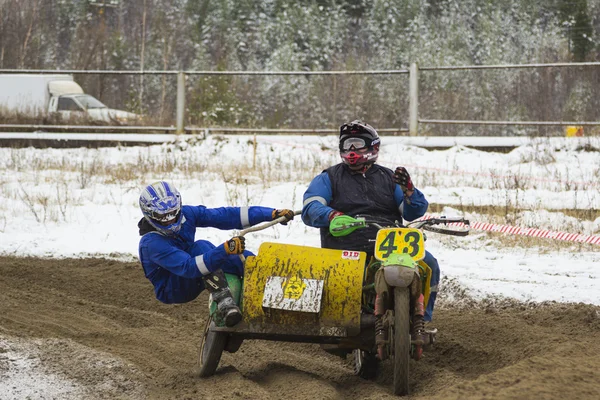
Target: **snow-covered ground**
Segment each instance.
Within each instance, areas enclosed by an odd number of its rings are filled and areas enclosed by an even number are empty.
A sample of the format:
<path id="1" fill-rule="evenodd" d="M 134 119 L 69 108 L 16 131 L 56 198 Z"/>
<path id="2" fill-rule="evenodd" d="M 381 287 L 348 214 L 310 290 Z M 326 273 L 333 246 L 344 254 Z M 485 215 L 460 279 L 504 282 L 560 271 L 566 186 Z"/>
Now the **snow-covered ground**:
<path id="1" fill-rule="evenodd" d="M 257 205 L 301 209 L 303 193 L 311 179 L 327 166 L 338 162 L 336 136 L 259 136 L 229 135 L 152 146 L 90 149 L 0 149 L 0 254 L 22 256 L 73 257 L 102 255 L 130 259 L 136 257 L 138 240 L 137 223 L 140 217 L 137 201 L 142 186 L 160 179 L 169 180 L 179 188 L 185 203 L 217 207 L 225 205 Z M 569 138 L 539 139 L 505 154 L 479 151 L 460 146 L 436 152 L 403 144 L 402 138 L 384 136 L 379 163 L 389 167 L 405 165 L 430 202 L 445 205 L 444 214 L 455 217 L 463 206 L 513 208 L 529 210 L 510 214 L 512 225 L 595 235 L 600 231 L 600 219 L 593 221 L 565 215 L 564 210 L 600 209 L 600 141 L 590 139 L 583 143 Z M 553 240 L 542 240 L 533 247 L 505 246 L 496 238 L 474 230 L 470 237 L 457 239 L 430 233 L 427 247 L 439 259 L 443 275 L 455 279 L 475 295 L 495 294 L 533 301 L 556 300 L 600 304 L 599 253 L 589 246 L 555 247 Z M 319 247 L 318 231 L 303 224 L 299 218 L 287 227 L 279 226 L 247 235 L 247 247 L 256 252 L 261 242 L 272 241 Z M 235 232 L 202 228 L 196 235 L 220 244 Z M 472 221 L 507 223 L 503 217 L 466 213 Z"/>
<path id="2" fill-rule="evenodd" d="M 0 400 L 15 400 L 26 399 L 37 400 L 56 399 L 67 400 L 117 398 L 145 398 L 142 387 L 127 377 L 122 371 L 126 369 L 128 373 L 137 374 L 136 367 L 110 354 L 98 351 L 72 341 L 63 339 L 27 339 L 12 337 L 4 337 L 0 334 Z M 65 371 L 84 371 L 85 376 L 80 376 L 76 379 L 67 375 Z"/>

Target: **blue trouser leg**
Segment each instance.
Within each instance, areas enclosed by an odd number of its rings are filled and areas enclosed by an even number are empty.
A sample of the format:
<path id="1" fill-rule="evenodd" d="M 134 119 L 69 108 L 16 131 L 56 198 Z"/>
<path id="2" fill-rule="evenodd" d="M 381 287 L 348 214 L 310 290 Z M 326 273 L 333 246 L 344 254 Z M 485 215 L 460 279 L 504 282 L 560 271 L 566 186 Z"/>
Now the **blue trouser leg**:
<path id="1" fill-rule="evenodd" d="M 228 258 L 228 262 L 224 263 L 220 268 L 226 273 L 234 274 L 238 276 L 242 277 L 244 273 L 244 266 L 239 256 L 240 255 L 229 255 Z M 243 254 L 245 257 L 254 256 L 252 252 L 245 250 Z"/>
<path id="2" fill-rule="evenodd" d="M 432 254 L 427 251 L 423 260 L 432 270 L 432 274 L 430 284 L 430 295 L 428 303 L 425 311 L 424 320 L 428 322 L 432 321 L 432 317 L 435 301 L 437 296 L 437 292 L 440 276 L 440 270 L 439 265 L 436 258 L 434 258 Z"/>
<path id="3" fill-rule="evenodd" d="M 203 278 L 186 278 L 171 273 L 166 270 L 162 270 L 158 272 L 164 275 L 168 282 L 168 284 L 155 287 L 155 292 L 157 299 L 167 304 L 180 303 L 185 303 L 194 300 L 205 288 Z M 238 255 L 229 255 L 224 261 L 219 264 L 217 269 L 222 269 L 224 272 L 234 274 L 238 276 L 243 276 L 244 270 L 242 261 Z M 193 257 L 201 255 L 215 248 L 213 244 L 205 240 L 198 240 L 188 249 L 188 253 Z M 255 255 L 248 251 L 243 251 L 246 257 Z"/>

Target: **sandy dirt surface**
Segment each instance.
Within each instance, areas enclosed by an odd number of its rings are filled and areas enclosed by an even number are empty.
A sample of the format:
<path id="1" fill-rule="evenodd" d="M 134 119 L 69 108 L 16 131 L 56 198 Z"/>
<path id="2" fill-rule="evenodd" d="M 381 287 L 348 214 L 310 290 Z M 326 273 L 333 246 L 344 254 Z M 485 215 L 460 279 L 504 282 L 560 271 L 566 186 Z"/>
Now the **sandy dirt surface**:
<path id="1" fill-rule="evenodd" d="M 205 294 L 191 304 L 164 306 L 154 298 L 151 284 L 145 279 L 140 264 L 101 259 L 61 260 L 0 257 L 0 381 L 12 378 L 10 394 L 0 393 L 0 398 L 29 398 L 210 399 L 381 399 L 392 398 L 390 365 L 384 362 L 382 373 L 375 381 L 367 381 L 354 376 L 348 362 L 323 352 L 317 345 L 258 341 L 246 341 L 236 354 L 224 353 L 216 375 L 204 380 L 197 376 L 198 348 L 207 313 Z M 443 298 L 434 318 L 440 333 L 436 346 L 420 361 L 411 363 L 411 399 L 600 399 L 600 307 L 578 304 L 526 304 L 507 301 L 474 302 L 460 295 L 460 289 L 447 282 L 446 290 L 452 293 L 453 302 Z M 20 381 L 14 371 L 24 367 L 15 356 L 20 351 L 29 352 L 29 367 L 46 377 L 35 389 L 27 387 L 31 382 Z M 51 388 L 52 379 L 60 379 L 66 389 Z"/>

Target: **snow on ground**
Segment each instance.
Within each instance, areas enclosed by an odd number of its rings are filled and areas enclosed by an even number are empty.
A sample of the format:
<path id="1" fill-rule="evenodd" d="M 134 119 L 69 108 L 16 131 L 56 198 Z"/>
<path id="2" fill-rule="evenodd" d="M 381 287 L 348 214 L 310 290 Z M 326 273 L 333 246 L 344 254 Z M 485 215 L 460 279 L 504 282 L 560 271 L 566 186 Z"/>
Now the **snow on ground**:
<path id="1" fill-rule="evenodd" d="M 225 205 L 258 205 L 301 209 L 303 193 L 311 179 L 326 167 L 338 162 L 335 136 L 260 136 L 228 135 L 152 146 L 90 149 L 0 149 L 0 254 L 21 256 L 72 257 L 100 255 L 130 259 L 136 257 L 138 240 L 137 223 L 140 217 L 137 201 L 142 186 L 160 179 L 170 180 L 179 188 L 185 203 L 217 207 Z M 459 206 L 491 206 L 529 209 L 514 217 L 516 225 L 595 235 L 600 231 L 600 221 L 586 221 L 561 213 L 566 209 L 600 209 L 600 163 L 595 140 L 588 142 L 586 148 L 569 138 L 533 141 L 506 154 L 480 151 L 458 146 L 445 150 L 431 151 L 403 144 L 402 138 L 384 137 L 379 162 L 389 167 L 403 164 L 431 203 L 456 206 L 445 213 L 450 216 L 460 215 Z M 444 245 L 449 239 L 430 233 L 427 247 L 439 260 L 444 276 L 456 279 L 474 293 L 502 295 L 524 300 L 579 301 L 600 304 L 599 253 L 592 251 L 582 252 L 578 247 L 554 249 L 550 240 L 535 248 L 504 248 L 497 242 L 486 240 L 479 235 L 452 241 L 452 248 Z M 304 226 L 299 218 L 287 227 L 279 226 L 247 235 L 247 247 L 256 252 L 261 242 L 272 241 L 319 247 L 319 230 Z M 196 235 L 220 244 L 235 232 L 201 229 Z M 487 215 L 467 214 L 470 219 L 486 222 Z M 253 143 L 257 143 L 255 156 Z"/>
<path id="2" fill-rule="evenodd" d="M 137 373 L 135 367 L 112 355 L 98 351 L 68 340 L 52 339 L 27 339 L 0 336 L 0 399 L 62 399 L 67 400 L 113 398 L 144 398 L 143 389 L 122 371 Z M 85 376 L 79 376 L 77 381 L 67 376 L 65 370 L 74 371 L 78 370 L 85 371 Z"/>

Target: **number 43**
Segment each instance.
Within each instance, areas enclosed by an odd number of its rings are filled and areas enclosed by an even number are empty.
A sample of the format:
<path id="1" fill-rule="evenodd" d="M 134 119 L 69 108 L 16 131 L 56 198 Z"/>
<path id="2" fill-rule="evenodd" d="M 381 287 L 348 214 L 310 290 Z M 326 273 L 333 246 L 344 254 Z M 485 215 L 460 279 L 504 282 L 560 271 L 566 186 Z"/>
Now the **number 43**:
<path id="1" fill-rule="evenodd" d="M 386 259 L 400 247 L 395 245 L 396 237 L 398 232 L 402 248 L 402 253 L 406 253 L 413 257 L 419 253 L 420 249 L 420 243 L 421 235 L 414 231 L 407 232 L 404 236 L 401 232 L 391 231 L 388 234 L 380 244 L 378 250 L 382 252 L 381 256 Z"/>

